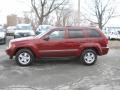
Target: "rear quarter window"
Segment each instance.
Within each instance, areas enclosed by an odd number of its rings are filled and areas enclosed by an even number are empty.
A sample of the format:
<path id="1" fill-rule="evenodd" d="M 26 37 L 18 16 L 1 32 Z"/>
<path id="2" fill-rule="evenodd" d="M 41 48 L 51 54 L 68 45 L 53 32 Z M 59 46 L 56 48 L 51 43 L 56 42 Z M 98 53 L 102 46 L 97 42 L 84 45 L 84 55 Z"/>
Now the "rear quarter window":
<path id="1" fill-rule="evenodd" d="M 93 37 L 94 38 L 101 37 L 101 34 L 95 29 L 88 29 L 87 31 L 86 29 L 87 35 L 87 36 L 92 38 Z"/>

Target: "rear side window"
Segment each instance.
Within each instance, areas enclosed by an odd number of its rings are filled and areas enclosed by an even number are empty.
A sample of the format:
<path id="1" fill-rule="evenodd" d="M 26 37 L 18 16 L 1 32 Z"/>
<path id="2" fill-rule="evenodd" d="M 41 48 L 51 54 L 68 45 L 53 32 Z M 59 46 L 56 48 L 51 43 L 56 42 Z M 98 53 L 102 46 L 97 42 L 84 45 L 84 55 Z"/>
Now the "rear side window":
<path id="1" fill-rule="evenodd" d="M 88 37 L 100 37 L 101 36 L 99 32 L 94 29 L 88 29 L 90 30 L 86 30 L 88 35 Z"/>
<path id="2" fill-rule="evenodd" d="M 69 38 L 83 38 L 84 36 L 84 34 L 82 30 L 70 30 L 68 31 L 69 33 L 68 32 Z"/>

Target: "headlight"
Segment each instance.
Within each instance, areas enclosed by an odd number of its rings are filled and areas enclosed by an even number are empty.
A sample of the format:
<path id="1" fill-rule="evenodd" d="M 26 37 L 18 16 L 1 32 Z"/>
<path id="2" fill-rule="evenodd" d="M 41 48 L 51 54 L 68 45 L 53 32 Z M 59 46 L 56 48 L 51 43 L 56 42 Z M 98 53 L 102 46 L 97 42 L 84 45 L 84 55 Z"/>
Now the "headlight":
<path id="1" fill-rule="evenodd" d="M 12 45 L 10 41 L 8 47 L 9 49 Z"/>
<path id="2" fill-rule="evenodd" d="M 10 41 L 7 48 L 9 48 L 7 49 L 15 47 L 15 44 L 11 41 Z"/>

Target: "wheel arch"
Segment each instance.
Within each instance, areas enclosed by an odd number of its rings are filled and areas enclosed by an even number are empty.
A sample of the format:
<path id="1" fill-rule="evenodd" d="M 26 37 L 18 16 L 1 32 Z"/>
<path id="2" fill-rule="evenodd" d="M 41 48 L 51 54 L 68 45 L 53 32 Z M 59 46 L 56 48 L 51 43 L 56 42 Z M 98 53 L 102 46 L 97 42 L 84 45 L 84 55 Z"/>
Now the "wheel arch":
<path id="1" fill-rule="evenodd" d="M 100 49 L 96 47 L 85 47 L 81 52 L 81 54 L 84 50 L 91 49 L 95 51 L 97 55 L 100 55 Z"/>
<path id="2" fill-rule="evenodd" d="M 37 56 L 33 49 L 29 47 L 20 47 L 16 49 L 14 54 L 15 56 L 17 52 L 22 49 L 26 49 L 31 51 L 33 53 L 34 57 L 38 57 Z"/>

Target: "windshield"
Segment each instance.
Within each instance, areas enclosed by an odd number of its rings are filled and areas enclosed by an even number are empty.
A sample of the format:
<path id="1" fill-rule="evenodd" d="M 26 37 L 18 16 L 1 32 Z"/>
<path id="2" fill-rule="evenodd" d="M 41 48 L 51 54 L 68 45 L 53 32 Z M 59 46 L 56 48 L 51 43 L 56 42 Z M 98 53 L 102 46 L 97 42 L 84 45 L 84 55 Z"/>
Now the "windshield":
<path id="1" fill-rule="evenodd" d="M 16 26 L 16 29 L 19 30 L 32 30 L 32 27 L 30 26 Z"/>
<path id="2" fill-rule="evenodd" d="M 51 30 L 49 28 L 46 32 L 42 32 L 38 35 L 36 37 L 40 38 L 46 34 Z"/>
<path id="3" fill-rule="evenodd" d="M 36 36 L 37 35 L 41 34 L 45 32 L 49 31 L 49 29 L 43 29 L 39 30 L 36 30 L 35 34 L 36 32 Z"/>
<path id="4" fill-rule="evenodd" d="M 52 26 L 48 25 L 40 25 L 37 29 L 36 31 L 36 35 L 42 34 L 43 33 L 49 31 L 50 28 L 51 30 Z"/>

